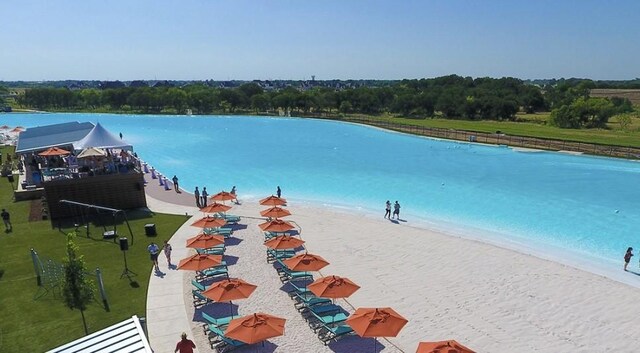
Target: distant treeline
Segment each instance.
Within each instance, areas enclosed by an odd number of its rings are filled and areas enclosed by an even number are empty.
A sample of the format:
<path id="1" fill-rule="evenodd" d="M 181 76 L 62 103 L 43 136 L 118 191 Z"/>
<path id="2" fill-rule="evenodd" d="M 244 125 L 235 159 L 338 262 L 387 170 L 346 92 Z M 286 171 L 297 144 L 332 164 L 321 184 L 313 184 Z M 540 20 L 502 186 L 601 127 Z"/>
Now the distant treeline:
<path id="1" fill-rule="evenodd" d="M 133 111 L 149 113 L 173 112 L 181 114 L 190 108 L 194 114 L 229 113 L 248 111 L 262 112 L 291 111 L 304 114 L 343 113 L 377 114 L 389 113 L 418 118 L 433 117 L 437 113 L 444 118 L 475 120 L 514 120 L 519 110 L 529 113 L 552 110 L 563 114 L 552 114 L 551 123 L 561 127 L 604 127 L 611 115 L 633 109 L 629 101 L 624 99 L 589 98 L 589 90 L 596 87 L 592 80 L 564 81 L 541 88 L 514 78 L 474 78 L 451 75 L 432 79 L 405 80 L 383 87 L 361 87 L 340 89 L 317 87 L 305 89 L 290 87 L 277 90 L 266 90 L 258 83 L 246 83 L 234 88 L 216 88 L 203 84 L 189 84 L 182 87 L 128 87 L 101 89 L 31 88 L 18 97 L 18 103 L 25 107 L 46 110 L 95 110 L 103 108 L 118 111 Z M 570 107 L 581 99 L 579 108 L 560 111 L 560 107 Z M 566 114 L 574 114 L 580 117 L 576 120 Z"/>

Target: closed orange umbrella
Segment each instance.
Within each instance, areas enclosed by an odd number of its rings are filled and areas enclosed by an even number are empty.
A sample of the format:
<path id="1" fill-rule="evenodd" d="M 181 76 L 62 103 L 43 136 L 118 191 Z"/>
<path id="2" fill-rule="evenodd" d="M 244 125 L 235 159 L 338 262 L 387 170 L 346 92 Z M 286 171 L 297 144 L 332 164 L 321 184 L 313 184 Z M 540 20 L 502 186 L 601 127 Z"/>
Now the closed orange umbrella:
<path id="1" fill-rule="evenodd" d="M 186 247 L 191 248 L 197 248 L 204 249 L 214 247 L 218 245 L 221 245 L 225 243 L 223 235 L 211 235 L 200 233 L 194 237 L 187 239 L 187 243 Z"/>
<path id="2" fill-rule="evenodd" d="M 347 278 L 336 276 L 326 276 L 328 277 L 323 277 L 316 280 L 306 287 L 317 296 L 320 297 L 336 299 L 337 298 L 345 298 L 351 295 L 360 288 L 360 287 Z"/>
<path id="3" fill-rule="evenodd" d="M 181 260 L 177 268 L 183 270 L 188 270 L 201 271 L 211 267 L 217 266 L 222 263 L 222 255 L 213 255 L 201 254 L 197 254 Z"/>
<path id="4" fill-rule="evenodd" d="M 225 301 L 229 301 L 232 315 L 233 317 L 232 304 L 232 300 L 244 299 L 249 297 L 257 287 L 257 286 L 246 282 L 240 279 L 227 279 L 215 283 L 205 290 L 202 294 L 211 299 L 218 302 Z"/>
<path id="5" fill-rule="evenodd" d="M 418 347 L 416 353 L 476 353 L 467 347 L 466 347 L 454 340 L 447 340 L 449 341 L 427 342 L 420 342 Z"/>
<path id="6" fill-rule="evenodd" d="M 56 147 L 52 147 L 40 153 L 38 153 L 38 155 L 43 156 L 62 156 L 70 154 L 70 152 L 61 148 Z"/>
<path id="7" fill-rule="evenodd" d="M 268 209 L 261 211 L 260 214 L 265 217 L 275 218 L 279 218 L 284 217 L 291 215 L 291 212 L 286 209 L 276 206 L 275 206 Z"/>
<path id="8" fill-rule="evenodd" d="M 203 228 L 212 228 L 224 226 L 226 224 L 226 220 L 222 218 L 214 217 L 203 217 L 191 225 L 196 227 Z"/>
<path id="9" fill-rule="evenodd" d="M 279 206 L 286 205 L 286 199 L 272 195 L 266 198 L 262 199 L 258 202 L 262 205 L 269 206 Z"/>
<path id="10" fill-rule="evenodd" d="M 360 337 L 395 337 L 406 324 L 407 320 L 391 308 L 358 308 L 346 321 Z"/>
<path id="11" fill-rule="evenodd" d="M 291 223 L 282 220 L 276 219 L 271 221 L 260 224 L 259 225 L 260 228 L 264 231 L 279 233 L 285 232 L 295 228 Z"/>
<path id="12" fill-rule="evenodd" d="M 216 201 L 225 201 L 237 199 L 235 198 L 237 197 L 229 192 L 223 191 L 220 192 L 212 196 L 210 199 Z"/>
<path id="13" fill-rule="evenodd" d="M 277 250 L 290 249 L 294 249 L 299 247 L 303 245 L 306 241 L 287 235 L 281 235 L 283 236 L 278 236 L 271 239 L 265 242 L 264 244 L 271 249 Z"/>
<path id="14" fill-rule="evenodd" d="M 213 203 L 208 205 L 200 209 L 201 212 L 208 213 L 214 213 L 225 212 L 232 208 L 233 207 L 229 206 L 219 203 L 215 202 Z"/>
<path id="15" fill-rule="evenodd" d="M 304 253 L 283 261 L 284 264 L 292 271 L 318 271 L 323 268 L 329 264 L 326 260 L 319 256 L 307 253 Z"/>
<path id="16" fill-rule="evenodd" d="M 284 334 L 285 319 L 263 313 L 254 313 L 254 314 L 232 320 L 225 331 L 225 336 L 249 344 L 261 342 L 269 338 L 280 336 Z"/>

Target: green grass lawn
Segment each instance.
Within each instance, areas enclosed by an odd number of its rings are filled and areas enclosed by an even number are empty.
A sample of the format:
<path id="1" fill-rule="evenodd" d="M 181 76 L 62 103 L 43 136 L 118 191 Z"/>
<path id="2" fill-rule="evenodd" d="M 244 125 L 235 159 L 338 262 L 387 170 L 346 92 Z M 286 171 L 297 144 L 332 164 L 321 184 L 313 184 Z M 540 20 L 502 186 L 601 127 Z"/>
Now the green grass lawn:
<path id="1" fill-rule="evenodd" d="M 0 179 L 0 207 L 5 208 L 10 212 L 14 231 L 6 234 L 0 227 L 0 352 L 6 353 L 19 352 L 42 352 L 78 338 L 84 335 L 80 312 L 70 310 L 64 305 L 60 292 L 50 292 L 36 299 L 39 293 L 29 249 L 34 248 L 41 257 L 47 257 L 61 262 L 65 254 L 65 235 L 57 229 L 53 229 L 49 221 L 28 222 L 31 201 L 12 202 L 12 185 L 4 177 Z M 122 252 L 116 242 L 101 240 L 102 227 L 90 226 L 91 239 L 86 237 L 83 228 L 76 240 L 90 270 L 101 269 L 111 310 L 106 312 L 97 292 L 97 300 L 91 304 L 85 314 L 90 333 L 135 315 L 145 317 L 146 295 L 151 268 L 151 264 L 146 248 L 149 239 L 144 235 L 144 223 L 155 223 L 158 232 L 157 243 L 171 236 L 185 220 L 185 216 L 163 215 L 138 211 L 127 214 L 134 236 L 134 242 L 127 254 L 129 269 L 137 274 L 132 285 L 127 278 L 120 278 L 124 265 Z M 118 233 L 131 239 L 125 225 L 118 225 Z M 74 231 L 73 226 L 62 231 Z"/>

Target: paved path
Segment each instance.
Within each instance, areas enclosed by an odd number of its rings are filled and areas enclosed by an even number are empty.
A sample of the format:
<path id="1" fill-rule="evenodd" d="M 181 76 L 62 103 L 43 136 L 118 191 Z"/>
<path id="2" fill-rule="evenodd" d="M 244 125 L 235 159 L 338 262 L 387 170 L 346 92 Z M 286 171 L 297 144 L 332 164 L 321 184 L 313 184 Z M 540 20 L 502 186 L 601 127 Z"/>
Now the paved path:
<path id="1" fill-rule="evenodd" d="M 191 320 L 188 316 L 184 300 L 184 290 L 183 279 L 186 272 L 168 268 L 164 254 L 160 254 L 159 259 L 161 273 L 151 273 L 147 295 L 146 314 L 148 336 L 151 346 L 155 353 L 173 352 L 182 332 L 186 332 L 190 338 L 195 337 L 191 330 Z M 182 214 L 195 215 L 196 218 L 200 216 L 192 195 L 185 193 L 176 193 L 173 189 L 166 191 L 159 183 L 157 179 L 151 179 L 150 174 L 146 174 L 145 178 L 148 182 L 145 188 L 147 199 L 148 208 L 155 212 L 170 214 Z M 185 248 L 186 239 L 193 236 L 197 232 L 197 228 L 190 226 L 191 222 L 185 217 L 186 221 L 169 240 L 173 249 L 171 258 L 174 264 L 188 255 L 189 249 Z M 159 246 L 162 246 L 163 237 L 159 236 L 157 241 Z M 197 347 L 194 352 L 198 353 Z"/>

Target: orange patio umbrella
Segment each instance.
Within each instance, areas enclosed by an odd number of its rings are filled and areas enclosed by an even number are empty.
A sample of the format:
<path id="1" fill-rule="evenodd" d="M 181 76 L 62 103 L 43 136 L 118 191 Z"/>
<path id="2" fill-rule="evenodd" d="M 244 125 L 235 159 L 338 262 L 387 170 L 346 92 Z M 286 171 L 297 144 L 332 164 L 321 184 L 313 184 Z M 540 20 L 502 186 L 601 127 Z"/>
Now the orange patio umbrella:
<path id="1" fill-rule="evenodd" d="M 52 147 L 40 153 L 38 153 L 38 155 L 43 156 L 62 156 L 70 154 L 70 152 L 61 148 L 57 147 Z"/>
<path id="2" fill-rule="evenodd" d="M 226 220 L 222 218 L 214 217 L 203 217 L 197 221 L 192 224 L 192 226 L 203 228 L 214 228 L 223 226 L 226 224 Z"/>
<path id="3" fill-rule="evenodd" d="M 225 201 L 237 199 L 235 198 L 237 197 L 229 192 L 223 191 L 220 192 L 212 196 L 210 199 L 216 201 Z"/>
<path id="4" fill-rule="evenodd" d="M 280 336 L 284 334 L 285 319 L 263 313 L 254 313 L 254 314 L 232 320 L 225 331 L 225 336 L 249 344 L 261 342 L 269 338 Z"/>
<path id="5" fill-rule="evenodd" d="M 418 347 L 416 353 L 476 353 L 467 347 L 466 347 L 454 340 L 447 340 L 449 341 L 427 342 L 420 342 Z"/>
<path id="6" fill-rule="evenodd" d="M 208 213 L 214 213 L 225 212 L 232 208 L 233 207 L 229 206 L 219 203 L 215 202 L 213 203 L 208 205 L 200 209 L 201 212 Z"/>
<path id="7" fill-rule="evenodd" d="M 316 280 L 307 286 L 308 289 L 318 297 L 330 298 L 335 299 L 348 297 L 360 288 L 360 287 L 347 278 L 336 276 L 326 276 L 328 277 L 323 277 Z"/>
<path id="8" fill-rule="evenodd" d="M 260 200 L 259 202 L 261 205 L 272 206 L 279 206 L 286 205 L 286 199 L 272 195 L 268 197 Z"/>
<path id="9" fill-rule="evenodd" d="M 283 261 L 284 264 L 292 271 L 318 271 L 323 268 L 329 264 L 325 259 L 317 255 L 306 253 L 304 253 Z"/>
<path id="10" fill-rule="evenodd" d="M 282 235 L 273 238 L 265 242 L 264 244 L 271 249 L 278 250 L 290 249 L 294 249 L 299 247 L 303 245 L 305 241 L 298 238 L 293 237 L 289 235 Z"/>
<path id="11" fill-rule="evenodd" d="M 374 337 L 376 340 L 374 344 L 374 352 L 378 337 L 395 337 L 406 324 L 407 320 L 391 308 L 359 308 L 345 321 L 360 337 Z"/>
<path id="12" fill-rule="evenodd" d="M 232 315 L 233 317 L 232 305 L 232 300 L 248 298 L 258 286 L 246 282 L 240 279 L 227 279 L 215 283 L 205 290 L 202 294 L 211 299 L 218 302 L 225 301 L 229 301 Z"/>
<path id="13" fill-rule="evenodd" d="M 258 225 L 264 231 L 279 233 L 285 232 L 295 228 L 291 223 L 282 220 L 277 219 L 270 221 Z"/>
<path id="14" fill-rule="evenodd" d="M 286 209 L 276 206 L 271 207 L 271 208 L 261 211 L 260 214 L 265 217 L 275 218 L 279 218 L 284 217 L 291 215 L 291 212 Z"/>
<path id="15" fill-rule="evenodd" d="M 186 247 L 191 248 L 196 248 L 205 249 L 214 247 L 218 245 L 221 245 L 225 243 L 223 235 L 212 235 L 201 233 L 194 237 L 187 239 L 186 243 Z"/>
<path id="16" fill-rule="evenodd" d="M 222 263 L 222 255 L 197 254 L 181 260 L 176 268 L 183 270 L 188 270 L 201 271 L 211 267 L 217 266 Z"/>

